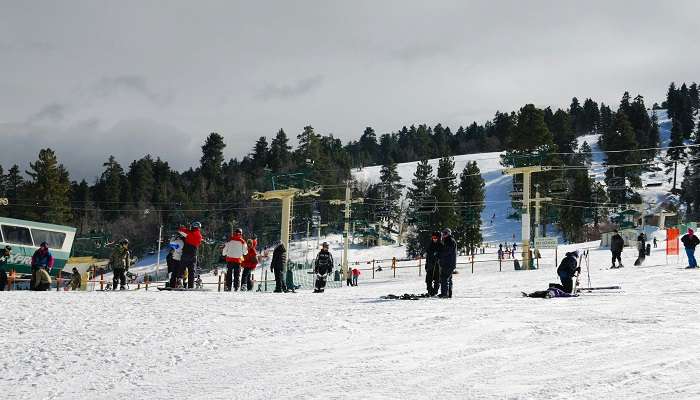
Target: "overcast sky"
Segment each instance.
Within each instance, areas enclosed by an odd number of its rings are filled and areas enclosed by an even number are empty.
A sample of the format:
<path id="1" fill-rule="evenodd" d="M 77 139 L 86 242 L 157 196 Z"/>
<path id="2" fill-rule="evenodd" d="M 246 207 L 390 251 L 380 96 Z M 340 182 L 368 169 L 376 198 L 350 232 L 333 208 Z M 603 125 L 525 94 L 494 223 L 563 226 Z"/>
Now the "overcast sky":
<path id="1" fill-rule="evenodd" d="M 496 110 L 511 111 L 529 102 L 540 106 L 567 107 L 572 96 L 617 104 L 624 90 L 644 95 L 649 106 L 664 97 L 669 81 L 700 81 L 700 2 L 696 0 L 667 2 L 651 1 L 326 1 L 96 1 L 56 1 L 0 0 L 0 164 L 6 169 L 15 162 L 25 168 L 42 147 L 54 148 L 75 179 L 95 180 L 108 156 L 113 153 L 124 166 L 148 153 L 166 159 L 179 170 L 197 165 L 203 140 L 212 130 L 225 135 L 227 157 L 242 157 L 249 152 L 258 136 L 272 136 L 282 127 L 292 138 L 310 123 L 318 133 L 331 133 L 345 141 L 358 138 L 367 125 L 381 134 L 414 123 L 442 123 L 454 127 L 491 118 Z"/>

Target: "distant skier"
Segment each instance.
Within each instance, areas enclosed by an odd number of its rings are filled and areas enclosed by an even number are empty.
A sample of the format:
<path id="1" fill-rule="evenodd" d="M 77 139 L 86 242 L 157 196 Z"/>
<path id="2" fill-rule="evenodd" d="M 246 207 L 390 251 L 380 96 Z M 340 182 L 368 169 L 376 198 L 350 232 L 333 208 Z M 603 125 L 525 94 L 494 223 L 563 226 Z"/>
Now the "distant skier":
<path id="1" fill-rule="evenodd" d="M 187 235 L 183 232 L 178 231 L 174 239 L 169 243 L 170 251 L 167 258 L 168 267 L 171 272 L 169 284 L 170 288 L 176 288 L 183 277 L 184 269 L 181 263 L 184 246 L 184 237 Z"/>
<path id="2" fill-rule="evenodd" d="M 240 274 L 241 264 L 247 252 L 247 244 L 243 238 L 242 231 L 239 227 L 233 234 L 225 245 L 222 252 L 225 257 L 227 265 L 227 270 L 225 278 L 225 291 L 231 291 L 232 283 L 235 291 L 238 291 L 240 284 Z"/>
<path id="3" fill-rule="evenodd" d="M 242 265 L 243 269 L 242 274 L 241 291 L 244 287 L 248 291 L 253 290 L 253 276 L 256 268 L 258 264 L 258 257 L 256 249 L 257 240 L 253 239 L 247 239 L 247 252 L 243 260 Z"/>
<path id="4" fill-rule="evenodd" d="M 655 237 L 653 237 L 653 247 L 656 248 L 657 248 L 657 238 Z"/>
<path id="5" fill-rule="evenodd" d="M 440 276 L 441 282 L 439 298 L 452 298 L 452 275 L 456 268 L 457 254 L 457 245 L 452 235 L 451 229 L 445 228 L 442 233 L 442 244 L 440 252 Z"/>
<path id="6" fill-rule="evenodd" d="M 440 287 L 440 254 L 442 245 L 440 232 L 434 231 L 431 236 L 431 240 L 426 250 L 426 264 L 425 268 L 426 276 L 425 280 L 427 288 L 427 292 L 429 296 L 433 296 L 437 295 Z"/>
<path id="7" fill-rule="evenodd" d="M 118 244 L 113 251 L 109 260 L 109 264 L 112 268 L 113 272 L 113 279 L 112 290 L 117 290 L 117 286 L 119 285 L 119 290 L 126 290 L 126 273 L 130 266 L 130 253 L 128 249 L 129 242 L 127 238 L 120 240 Z"/>
<path id="8" fill-rule="evenodd" d="M 284 274 L 284 269 L 287 262 L 287 250 L 284 244 L 280 243 L 279 245 L 275 247 L 272 258 L 270 267 L 275 277 L 275 293 L 287 292 L 286 285 L 283 274 Z"/>
<path id="9" fill-rule="evenodd" d="M 512 253 L 514 259 L 517 252 L 517 247 L 515 242 L 514 241 L 512 248 Z"/>
<path id="10" fill-rule="evenodd" d="M 193 222 L 190 229 L 182 227 L 178 230 L 184 234 L 184 244 L 181 261 L 181 268 L 187 271 L 187 284 L 188 288 L 194 288 L 195 276 L 195 266 L 197 258 L 197 252 L 203 239 L 201 232 L 201 222 Z"/>
<path id="11" fill-rule="evenodd" d="M 624 267 L 621 260 L 621 254 L 623 250 L 624 246 L 624 240 L 620 234 L 619 234 L 617 228 L 610 240 L 610 248 L 612 255 L 612 263 L 611 268 L 622 268 Z M 618 262 L 618 266 L 616 266 L 616 261 Z"/>
<path id="12" fill-rule="evenodd" d="M 37 277 L 37 273 L 42 269 L 46 269 L 50 272 L 54 265 L 54 258 L 51 253 L 47 242 L 42 242 L 39 248 L 34 253 L 31 260 L 31 270 L 32 276 L 30 280 L 30 286 L 35 288 L 35 281 Z"/>
<path id="13" fill-rule="evenodd" d="M 697 262 L 694 255 L 695 249 L 700 242 L 700 240 L 694 233 L 693 229 L 689 228 L 686 234 L 681 238 L 681 242 L 683 243 L 688 259 L 689 264 L 687 268 L 697 268 Z"/>
<path id="14" fill-rule="evenodd" d="M 4 291 L 6 287 L 8 280 L 7 272 L 5 268 L 8 261 L 10 257 L 12 248 L 9 246 L 5 246 L 0 252 L 0 291 Z"/>
<path id="15" fill-rule="evenodd" d="M 82 279 L 81 275 L 77 269 L 77 268 L 73 267 L 72 269 L 72 273 L 71 278 L 69 282 L 69 287 L 74 291 L 79 290 L 81 287 Z"/>
<path id="16" fill-rule="evenodd" d="M 314 272 L 316 277 L 314 293 L 323 293 L 326 285 L 327 278 L 332 272 L 334 263 L 333 258 L 329 250 L 329 245 L 327 242 L 323 242 L 322 247 L 317 256 L 314 263 Z"/>
<path id="17" fill-rule="evenodd" d="M 577 273 L 580 273 L 580 268 L 578 265 L 578 259 L 579 255 L 577 251 L 568 252 L 562 260 L 557 270 L 557 273 L 560 279 L 562 286 L 563 290 L 568 293 L 572 293 L 574 283 L 573 279 L 574 279 Z"/>

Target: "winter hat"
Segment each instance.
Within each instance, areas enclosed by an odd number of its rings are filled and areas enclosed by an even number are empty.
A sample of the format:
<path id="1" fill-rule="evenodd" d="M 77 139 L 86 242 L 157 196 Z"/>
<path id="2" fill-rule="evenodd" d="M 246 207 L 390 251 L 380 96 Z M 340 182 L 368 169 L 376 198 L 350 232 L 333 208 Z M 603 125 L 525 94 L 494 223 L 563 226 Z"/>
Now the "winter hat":
<path id="1" fill-rule="evenodd" d="M 579 255 L 578 251 L 573 251 L 568 253 L 567 254 L 567 255 L 572 256 L 576 258 L 580 257 L 579 256 Z"/>
<path id="2" fill-rule="evenodd" d="M 693 229 L 692 228 L 688 228 L 688 232 L 686 232 L 690 235 L 693 235 L 694 233 Z"/>
<path id="3" fill-rule="evenodd" d="M 451 236 L 452 232 L 450 228 L 446 228 L 442 231 L 443 235 L 447 236 Z"/>
<path id="4" fill-rule="evenodd" d="M 439 238 L 441 236 L 440 232 L 436 231 L 434 231 L 433 233 L 432 231 L 431 237 Z"/>

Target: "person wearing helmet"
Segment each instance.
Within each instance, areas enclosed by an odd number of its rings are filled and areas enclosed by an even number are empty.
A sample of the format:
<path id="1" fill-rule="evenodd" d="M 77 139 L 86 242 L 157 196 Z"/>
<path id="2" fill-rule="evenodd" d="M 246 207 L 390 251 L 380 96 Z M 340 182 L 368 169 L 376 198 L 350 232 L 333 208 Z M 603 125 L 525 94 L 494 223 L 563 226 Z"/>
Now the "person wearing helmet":
<path id="1" fill-rule="evenodd" d="M 116 291 L 119 284 L 119 290 L 126 290 L 126 273 L 130 266 L 130 253 L 128 249 L 129 241 L 126 239 L 122 239 L 114 249 L 109 260 L 109 264 L 113 271 L 113 280 L 112 289 Z"/>
<path id="2" fill-rule="evenodd" d="M 444 298 L 452 298 L 452 275 L 456 268 L 457 254 L 457 244 L 452 235 L 451 229 L 445 228 L 442 233 L 442 245 L 440 249 L 440 295 L 437 297 Z"/>
<path id="3" fill-rule="evenodd" d="M 316 277 L 314 293 L 323 293 L 326 285 L 327 278 L 331 273 L 333 269 L 333 258 L 329 250 L 329 243 L 324 242 L 321 249 L 316 258 L 314 264 L 314 272 Z"/>
<path id="4" fill-rule="evenodd" d="M 227 271 L 225 277 L 225 291 L 231 291 L 232 285 L 235 291 L 238 291 L 240 284 L 240 274 L 241 264 L 247 252 L 247 245 L 243 237 L 241 229 L 236 229 L 223 248 L 222 253 L 225 258 L 227 265 Z"/>
<path id="5" fill-rule="evenodd" d="M 54 265 L 54 258 L 51 253 L 47 242 L 42 242 L 39 248 L 34 253 L 31 260 L 31 270 L 32 276 L 30 282 L 31 287 L 34 287 L 35 280 L 38 278 L 38 274 L 39 270 L 44 269 L 50 272 Z"/>
<path id="6" fill-rule="evenodd" d="M 203 239 L 201 232 L 201 222 L 193 222 L 190 229 L 182 227 L 177 231 L 184 233 L 184 243 L 181 261 L 181 267 L 183 271 L 187 271 L 188 276 L 187 277 L 188 288 L 194 288 L 195 278 L 195 266 L 197 258 L 197 253 Z"/>
<path id="7" fill-rule="evenodd" d="M 573 252 L 568 252 L 562 260 L 557 270 L 557 273 L 560 278 L 562 287 L 561 289 L 567 293 L 573 294 L 573 281 L 577 273 L 580 273 L 581 268 L 578 265 L 578 259 L 579 255 L 577 251 L 571 251 Z"/>
<path id="8" fill-rule="evenodd" d="M 425 256 L 426 258 L 426 264 L 425 269 L 426 275 L 425 280 L 427 288 L 427 292 L 429 296 L 433 296 L 437 295 L 440 287 L 440 252 L 442 247 L 441 236 L 440 232 L 434 231 L 431 236 L 431 240 L 426 250 Z"/>

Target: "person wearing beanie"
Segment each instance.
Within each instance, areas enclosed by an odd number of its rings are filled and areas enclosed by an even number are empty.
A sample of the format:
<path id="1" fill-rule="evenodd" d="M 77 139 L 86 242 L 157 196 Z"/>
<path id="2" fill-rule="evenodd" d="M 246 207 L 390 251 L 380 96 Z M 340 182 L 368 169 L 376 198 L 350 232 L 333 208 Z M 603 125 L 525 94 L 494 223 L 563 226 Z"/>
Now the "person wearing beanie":
<path id="1" fill-rule="evenodd" d="M 562 260 L 557 270 L 557 273 L 560 279 L 563 289 L 566 293 L 574 294 L 573 291 L 573 280 L 578 272 L 580 274 L 580 268 L 578 265 L 578 258 L 579 256 L 577 250 L 572 252 L 568 252 Z"/>
<path id="2" fill-rule="evenodd" d="M 445 228 L 442 233 L 442 245 L 440 251 L 440 295 L 437 297 L 444 298 L 452 298 L 452 275 L 456 268 L 457 254 L 457 244 L 455 240 L 452 236 L 452 232 L 450 228 Z"/>
<path id="3" fill-rule="evenodd" d="M 442 245 L 440 232 L 434 231 L 431 236 L 431 241 L 427 247 L 425 255 L 426 263 L 425 269 L 426 275 L 425 280 L 427 288 L 427 292 L 429 296 L 433 296 L 437 295 L 440 287 L 440 253 Z"/>
<path id="4" fill-rule="evenodd" d="M 689 264 L 687 268 L 697 268 L 697 262 L 694 255 L 695 249 L 700 242 L 700 240 L 694 233 L 693 229 L 688 229 L 687 234 L 683 235 L 681 239 L 685 249 Z"/>

